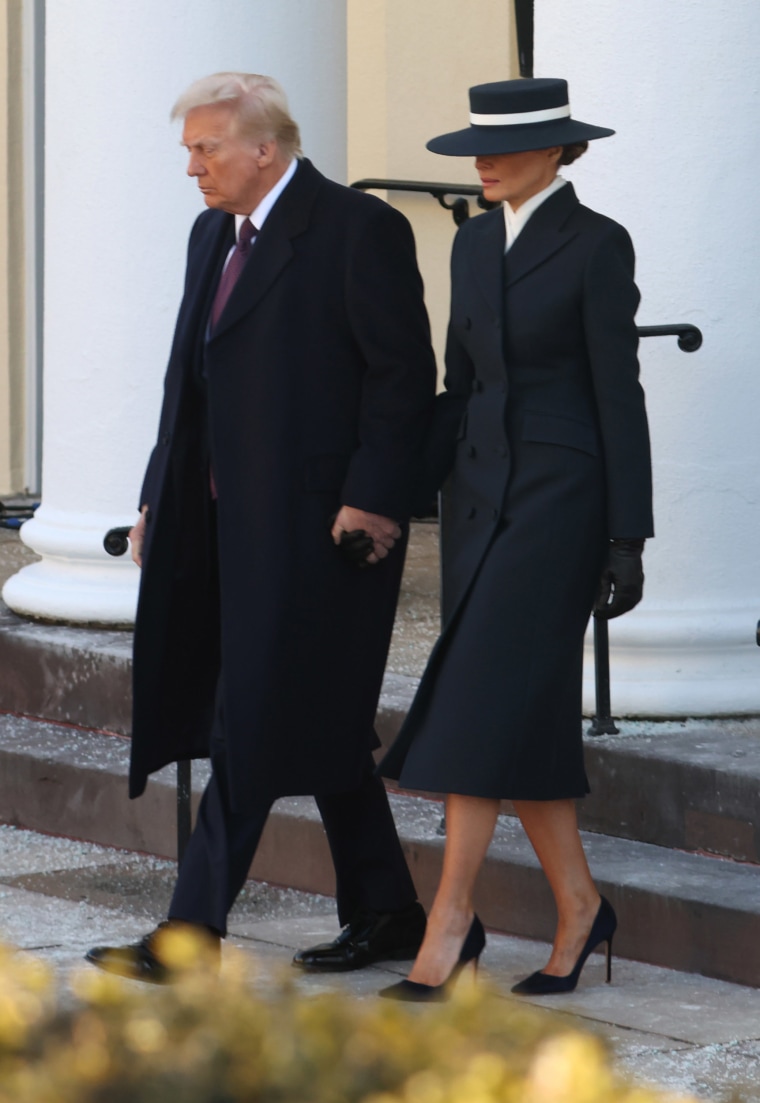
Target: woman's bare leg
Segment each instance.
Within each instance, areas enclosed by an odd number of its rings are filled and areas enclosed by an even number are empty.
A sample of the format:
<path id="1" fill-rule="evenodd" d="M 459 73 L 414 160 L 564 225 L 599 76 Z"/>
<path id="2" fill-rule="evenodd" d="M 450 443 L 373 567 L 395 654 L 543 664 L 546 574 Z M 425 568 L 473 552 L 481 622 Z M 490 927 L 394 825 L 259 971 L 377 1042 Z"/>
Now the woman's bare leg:
<path id="1" fill-rule="evenodd" d="M 439 985 L 446 981 L 455 965 L 473 917 L 473 893 L 475 882 L 494 832 L 500 801 L 491 799 L 452 794 L 446 798 L 446 841 L 441 879 L 428 919 L 426 935 L 408 979 L 427 985 Z"/>
<path id="2" fill-rule="evenodd" d="M 550 975 L 565 976 L 570 973 L 590 931 L 600 903 L 600 897 L 591 876 L 578 829 L 575 802 L 568 799 L 549 801 L 514 801 L 514 807 L 552 889 L 558 911 L 558 924 L 550 959 L 542 971 Z"/>

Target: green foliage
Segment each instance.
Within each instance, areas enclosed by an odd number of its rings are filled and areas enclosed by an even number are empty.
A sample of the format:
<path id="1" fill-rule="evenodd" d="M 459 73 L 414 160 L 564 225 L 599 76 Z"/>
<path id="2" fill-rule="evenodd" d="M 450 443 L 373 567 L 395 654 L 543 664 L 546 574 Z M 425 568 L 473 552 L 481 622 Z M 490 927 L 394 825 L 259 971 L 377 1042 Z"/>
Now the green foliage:
<path id="1" fill-rule="evenodd" d="M 173 957 L 183 976 L 168 988 L 143 988 L 89 968 L 71 978 L 72 992 L 57 992 L 47 968 L 29 956 L 0 949 L 0 1103 L 559 1103 L 664 1103 L 664 1097 L 616 1079 L 601 1041 L 559 1020 L 475 987 L 465 988 L 449 1004 L 417 1006 L 331 995 L 304 998 L 288 981 L 258 997 L 250 960 L 227 950 L 222 977 L 215 976 L 184 936 L 174 936 Z"/>

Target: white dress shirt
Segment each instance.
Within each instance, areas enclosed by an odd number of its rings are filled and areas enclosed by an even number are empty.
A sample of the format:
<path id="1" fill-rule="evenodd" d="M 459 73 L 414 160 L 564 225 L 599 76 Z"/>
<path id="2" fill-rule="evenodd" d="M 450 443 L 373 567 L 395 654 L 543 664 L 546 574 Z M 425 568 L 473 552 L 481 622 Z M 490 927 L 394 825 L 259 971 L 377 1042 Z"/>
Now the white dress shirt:
<path id="1" fill-rule="evenodd" d="M 244 220 L 248 217 L 257 231 L 261 230 L 266 219 L 275 203 L 296 172 L 298 161 L 295 157 L 290 163 L 284 173 L 277 182 L 266 194 L 255 209 L 248 215 L 235 215 L 236 239 L 237 243 L 241 226 Z"/>
<path id="2" fill-rule="evenodd" d="M 522 203 L 515 212 L 507 200 L 503 204 L 506 231 L 505 254 L 509 251 L 521 231 L 535 210 L 552 194 L 568 182 L 560 176 L 555 176 L 551 183 L 545 188 Z"/>

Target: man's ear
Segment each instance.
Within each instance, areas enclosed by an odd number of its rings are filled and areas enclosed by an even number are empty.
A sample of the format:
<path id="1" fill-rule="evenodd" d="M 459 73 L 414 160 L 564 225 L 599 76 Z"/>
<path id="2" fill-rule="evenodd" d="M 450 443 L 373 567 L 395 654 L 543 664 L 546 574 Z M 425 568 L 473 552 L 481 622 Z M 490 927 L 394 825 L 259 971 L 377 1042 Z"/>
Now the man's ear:
<path id="1" fill-rule="evenodd" d="M 257 147 L 256 156 L 258 168 L 263 169 L 269 167 L 275 159 L 277 148 L 277 143 L 273 140 L 270 141 L 260 142 Z"/>

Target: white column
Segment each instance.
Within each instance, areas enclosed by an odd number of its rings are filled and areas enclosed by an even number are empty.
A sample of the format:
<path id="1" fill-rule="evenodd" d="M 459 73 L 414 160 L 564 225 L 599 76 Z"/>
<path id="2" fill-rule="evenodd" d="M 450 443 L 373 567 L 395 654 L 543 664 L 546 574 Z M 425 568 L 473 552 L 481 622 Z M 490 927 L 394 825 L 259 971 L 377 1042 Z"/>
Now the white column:
<path id="1" fill-rule="evenodd" d="M 685 355 L 671 338 L 646 338 L 641 347 L 642 378 L 647 394 L 653 442 L 656 535 L 645 554 L 646 596 L 638 610 L 611 623 L 613 713 L 652 716 L 715 715 L 760 712 L 760 651 L 755 645 L 755 625 L 760 613 L 760 487 L 757 257 L 760 253 L 760 226 L 756 196 L 760 145 L 758 118 L 760 25 L 754 0 L 724 0 L 698 5 L 689 0 L 640 0 L 634 5 L 595 0 L 538 0 L 536 7 L 536 76 L 565 76 L 569 79 L 573 114 L 582 120 L 616 128 L 616 137 L 591 143 L 590 152 L 566 174 L 574 180 L 582 202 L 614 217 L 630 230 L 638 256 L 637 277 L 642 292 L 639 325 L 692 321 L 704 331 L 703 349 Z M 593 670 L 587 655 L 587 707 L 593 706 Z"/>
<path id="2" fill-rule="evenodd" d="M 18 613 L 73 622 L 131 623 L 139 574 L 128 558 L 110 559 L 101 546 L 107 528 L 134 523 L 141 476 L 155 435 L 163 375 L 182 286 L 186 240 L 195 215 L 202 209 L 194 183 L 184 175 L 185 158 L 168 117 L 173 101 L 192 79 L 221 69 L 269 73 L 282 82 L 302 131 L 304 150 L 327 175 L 346 180 L 345 4 L 340 0 L 133 0 L 122 5 L 91 0 L 46 0 L 46 96 L 44 349 L 42 506 L 22 531 L 23 540 L 44 558 L 7 581 L 2 597 Z"/>

